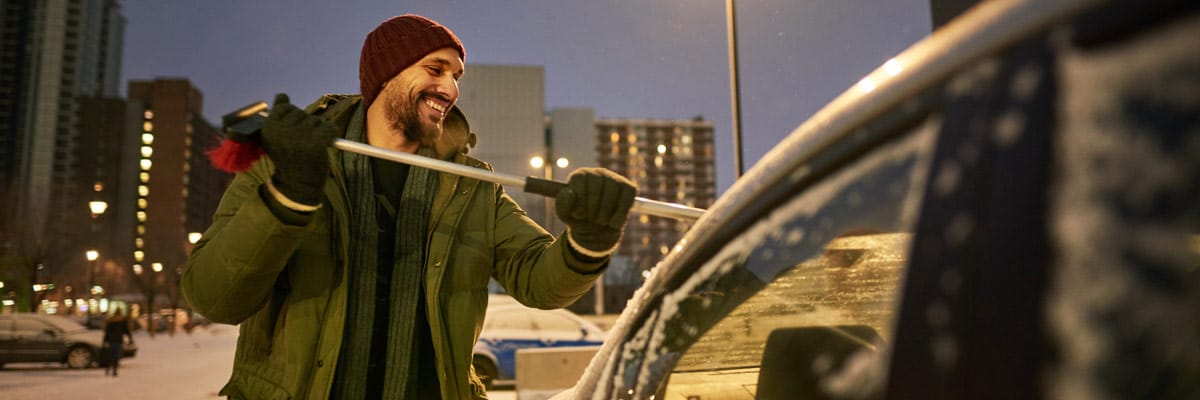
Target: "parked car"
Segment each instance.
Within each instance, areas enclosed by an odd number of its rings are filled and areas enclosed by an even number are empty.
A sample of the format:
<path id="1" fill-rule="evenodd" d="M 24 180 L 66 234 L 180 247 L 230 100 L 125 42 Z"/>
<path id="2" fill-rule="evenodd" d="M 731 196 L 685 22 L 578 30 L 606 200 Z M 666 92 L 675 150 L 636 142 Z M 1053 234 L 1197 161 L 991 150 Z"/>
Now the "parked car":
<path id="1" fill-rule="evenodd" d="M 109 364 L 108 356 L 102 350 L 103 332 L 88 329 L 82 324 L 63 316 L 26 313 L 0 315 L 0 367 L 7 363 L 34 362 L 59 362 L 71 368 L 86 368 L 95 363 L 105 367 Z M 135 357 L 138 350 L 134 343 L 123 347 L 123 358 Z"/>
<path id="2" fill-rule="evenodd" d="M 513 384 L 516 378 L 516 353 L 518 349 L 582 346 L 599 346 L 607 336 L 604 330 L 592 323 L 565 309 L 543 310 L 523 306 L 508 296 L 491 295 L 489 305 L 480 337 L 474 348 L 473 367 L 488 387 Z"/>
<path id="3" fill-rule="evenodd" d="M 1195 2 L 1028 1 L 982 2 L 959 19 L 881 66 L 800 126 L 728 189 L 652 272 L 625 309 L 578 384 L 555 398 L 608 399 L 880 399 L 1197 398 L 1200 394 L 1200 269 L 1194 249 L 1200 222 L 1200 79 L 1200 19 Z"/>

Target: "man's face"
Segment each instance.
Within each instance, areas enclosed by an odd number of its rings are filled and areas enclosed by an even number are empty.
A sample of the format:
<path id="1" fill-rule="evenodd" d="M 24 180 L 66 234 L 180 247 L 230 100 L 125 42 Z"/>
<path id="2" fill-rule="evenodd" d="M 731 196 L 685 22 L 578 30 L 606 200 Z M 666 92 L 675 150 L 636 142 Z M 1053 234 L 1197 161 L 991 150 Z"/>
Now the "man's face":
<path id="1" fill-rule="evenodd" d="M 404 134 L 406 139 L 419 142 L 423 145 L 433 145 L 442 130 L 441 124 L 447 112 L 456 101 L 459 95 L 457 83 L 464 71 L 464 65 L 456 50 L 449 48 L 443 48 L 430 53 L 412 65 L 403 70 L 386 83 L 377 101 L 382 101 L 389 127 Z"/>

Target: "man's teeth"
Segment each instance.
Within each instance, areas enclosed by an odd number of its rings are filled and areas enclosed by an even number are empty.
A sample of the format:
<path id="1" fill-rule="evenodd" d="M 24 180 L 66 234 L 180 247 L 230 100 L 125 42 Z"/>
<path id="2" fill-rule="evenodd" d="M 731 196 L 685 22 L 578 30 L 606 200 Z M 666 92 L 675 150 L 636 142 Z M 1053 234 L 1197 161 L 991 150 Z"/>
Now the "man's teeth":
<path id="1" fill-rule="evenodd" d="M 426 100 L 425 103 L 436 110 L 442 113 L 445 113 L 446 111 L 445 107 L 431 100 Z"/>

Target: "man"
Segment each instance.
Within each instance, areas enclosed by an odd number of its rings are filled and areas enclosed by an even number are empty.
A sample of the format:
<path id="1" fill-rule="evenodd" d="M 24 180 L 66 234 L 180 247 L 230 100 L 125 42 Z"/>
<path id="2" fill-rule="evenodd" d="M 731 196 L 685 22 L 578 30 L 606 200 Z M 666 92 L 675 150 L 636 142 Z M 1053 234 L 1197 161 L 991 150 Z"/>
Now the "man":
<path id="1" fill-rule="evenodd" d="M 472 348 L 483 323 L 489 278 L 495 278 L 516 300 L 539 309 L 565 307 L 585 293 L 604 269 L 619 240 L 636 190 L 628 180 L 604 169 L 579 169 L 556 199 L 557 213 L 568 228 L 556 238 L 532 221 L 498 185 L 329 149 L 335 135 L 390 149 L 446 159 L 483 169 L 489 166 L 464 154 L 460 145 L 438 146 L 443 118 L 458 98 L 457 79 L 464 73 L 464 47 L 449 29 L 422 16 L 405 15 L 388 19 L 365 37 L 360 63 L 361 96 L 326 96 L 302 112 L 280 94 L 262 129 L 263 147 L 268 157 L 235 178 L 222 199 L 211 226 L 194 248 L 181 284 L 194 309 L 215 321 L 241 325 L 232 377 L 220 394 L 236 398 L 341 398 L 428 399 L 487 398 L 471 367 Z"/>

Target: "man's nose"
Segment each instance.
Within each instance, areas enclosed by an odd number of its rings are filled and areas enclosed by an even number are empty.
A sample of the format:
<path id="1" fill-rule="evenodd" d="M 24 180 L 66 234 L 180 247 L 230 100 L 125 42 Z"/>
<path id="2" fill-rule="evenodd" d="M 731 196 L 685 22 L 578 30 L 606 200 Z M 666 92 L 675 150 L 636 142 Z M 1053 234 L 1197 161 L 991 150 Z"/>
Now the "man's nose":
<path id="1" fill-rule="evenodd" d="M 459 94 L 458 81 L 449 76 L 444 76 L 439 78 L 435 89 L 439 95 L 441 95 L 448 99 L 453 103 L 457 100 Z"/>

